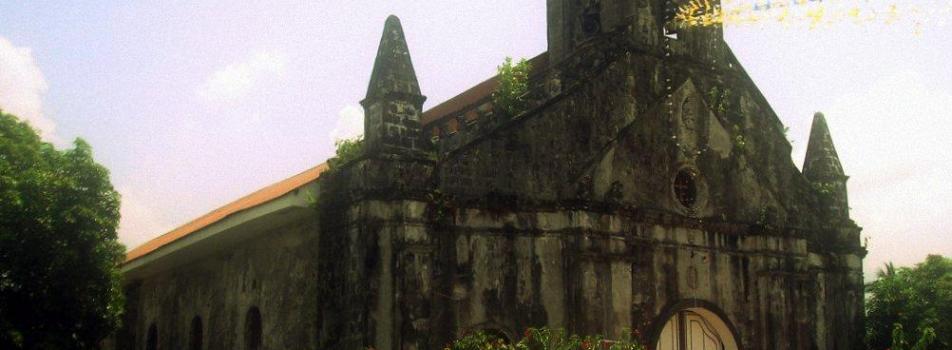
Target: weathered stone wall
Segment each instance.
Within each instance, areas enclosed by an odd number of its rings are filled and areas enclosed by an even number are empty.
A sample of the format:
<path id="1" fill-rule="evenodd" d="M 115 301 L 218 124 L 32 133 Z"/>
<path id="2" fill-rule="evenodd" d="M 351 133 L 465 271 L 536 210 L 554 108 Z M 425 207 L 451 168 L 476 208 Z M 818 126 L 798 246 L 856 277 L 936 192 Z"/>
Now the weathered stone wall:
<path id="1" fill-rule="evenodd" d="M 432 283 L 428 268 L 418 264 L 432 265 L 434 261 L 428 241 L 427 200 L 434 198 L 427 191 L 433 161 L 404 157 L 359 159 L 322 177 L 319 211 L 321 236 L 319 246 L 318 273 L 321 277 L 316 295 L 321 326 L 318 346 L 322 349 L 363 349 L 372 344 L 380 344 L 383 349 L 425 329 L 413 328 L 429 323 L 412 321 L 418 319 L 428 319 L 431 310 L 439 310 L 420 300 L 429 300 L 428 289 L 419 283 Z"/>
<path id="2" fill-rule="evenodd" d="M 680 168 L 687 165 L 699 171 L 706 192 L 698 195 L 708 203 L 697 216 L 706 217 L 715 214 L 734 221 L 757 222 L 766 211 L 771 211 L 778 220 L 791 220 L 795 226 L 817 226 L 823 215 L 815 209 L 816 197 L 813 190 L 790 160 L 790 146 L 783 133 L 783 126 L 739 70 L 715 70 L 685 59 L 662 60 L 650 54 L 631 51 L 621 47 L 595 47 L 589 57 L 581 57 L 583 67 L 571 67 L 575 78 L 554 70 L 548 80 L 560 79 L 563 89 L 558 95 L 537 91 L 535 102 L 538 109 L 512 120 L 505 120 L 465 143 L 447 142 L 452 148 L 440 143 L 440 152 L 445 156 L 438 171 L 443 191 L 464 199 L 485 200 L 491 197 L 517 198 L 529 202 L 559 202 L 571 199 L 602 201 L 616 183 L 613 200 L 641 208 L 679 210 L 669 193 L 671 180 Z M 693 111 L 689 116 L 682 115 L 687 103 Z"/>
<path id="3" fill-rule="evenodd" d="M 262 311 L 266 348 L 375 349 L 435 349 L 470 330 L 489 329 L 515 340 L 526 327 L 546 325 L 579 333 L 601 333 L 616 338 L 629 331 L 651 346 L 668 316 L 683 306 L 702 306 L 727 322 L 742 349 L 862 349 L 862 258 L 866 250 L 859 245 L 859 227 L 839 213 L 830 213 L 811 183 L 793 164 L 782 124 L 721 39 L 719 31 L 681 30 L 677 42 L 658 33 L 662 10 L 647 0 L 587 1 L 598 9 L 577 9 L 577 2 L 550 0 L 550 25 L 553 11 L 585 11 L 612 25 L 578 40 L 576 17 L 562 35 L 561 51 L 532 76 L 528 110 L 515 116 L 487 109 L 485 98 L 455 112 L 463 131 L 422 148 L 423 131 L 446 128 L 453 121 L 444 117 L 421 131 L 416 123 L 422 100 L 397 19 L 389 18 L 366 101 L 369 147 L 363 156 L 322 175 L 316 222 L 283 229 L 176 270 L 146 279 L 134 287 L 137 343 L 142 347 L 149 324 L 157 322 L 161 343 L 184 348 L 190 319 L 199 314 L 205 322 L 209 349 L 239 348 L 245 311 L 254 304 Z"/>
<path id="4" fill-rule="evenodd" d="M 318 280 L 316 275 L 317 233 L 316 222 L 299 222 L 288 226 L 267 228 L 267 232 L 220 253 L 214 254 L 163 273 L 132 282 L 131 286 L 136 290 L 137 297 L 127 301 L 127 308 L 136 310 L 135 331 L 135 349 L 144 349 L 149 327 L 154 323 L 157 329 L 159 349 L 188 349 L 191 323 L 196 315 L 202 319 L 204 349 L 244 349 L 246 312 L 253 306 L 260 310 L 262 322 L 262 344 L 264 349 L 315 349 L 318 325 L 316 291 Z"/>
<path id="5" fill-rule="evenodd" d="M 526 327 L 546 325 L 582 333 L 596 333 L 616 337 L 633 330 L 644 342 L 651 342 L 665 320 L 662 316 L 675 305 L 690 300 L 723 313 L 725 320 L 736 328 L 739 343 L 746 349 L 838 349 L 857 348 L 856 338 L 835 336 L 859 331 L 855 326 L 862 280 L 856 280 L 858 256 L 844 256 L 855 262 L 839 264 L 837 258 L 811 253 L 807 239 L 776 232 L 758 232 L 723 224 L 715 226 L 675 216 L 647 216 L 632 212 L 603 212 L 588 210 L 565 210 L 526 212 L 504 212 L 482 209 L 457 209 L 451 217 L 420 219 L 426 216 L 426 203 L 409 201 L 368 201 L 353 212 L 373 213 L 373 224 L 359 230 L 374 242 L 365 251 L 377 254 L 373 264 L 356 265 L 365 270 L 368 324 L 348 343 L 327 347 L 353 349 L 372 344 L 377 349 L 432 349 L 473 330 L 492 330 L 517 340 Z M 435 220 L 454 225 L 433 225 Z"/>
<path id="6" fill-rule="evenodd" d="M 457 274 L 440 294 L 452 296 L 449 310 L 453 317 L 437 324 L 448 325 L 459 333 L 474 329 L 495 328 L 516 338 L 525 327 L 543 325 L 562 327 L 586 334 L 598 333 L 617 338 L 628 330 L 635 330 L 647 340 L 654 329 L 665 321 L 658 318 L 666 308 L 683 300 L 703 300 L 717 306 L 739 330 L 741 343 L 752 349 L 775 348 L 774 341 L 787 340 L 791 348 L 809 348 L 807 333 L 801 336 L 796 332 L 810 332 L 810 327 L 793 327 L 811 319 L 800 316 L 808 313 L 812 296 L 801 288 L 811 277 L 805 240 L 796 238 L 744 232 L 719 232 L 687 223 L 683 227 L 673 221 L 650 223 L 636 216 L 576 210 L 572 211 L 496 214 L 478 210 L 466 210 L 461 213 L 450 252 Z"/>
<path id="7" fill-rule="evenodd" d="M 515 339 L 525 327 L 547 325 L 577 332 L 618 336 L 627 329 L 635 329 L 643 341 L 651 343 L 673 307 L 695 302 L 724 315 L 744 349 L 861 349 L 862 311 L 862 255 L 856 224 L 836 220 L 822 208 L 816 191 L 793 164 L 783 126 L 735 59 L 711 65 L 712 56 L 670 55 L 640 49 L 636 42 L 606 37 L 593 41 L 535 80 L 529 111 L 513 117 L 495 113 L 465 134 L 438 141 L 432 183 L 428 185 L 410 162 L 390 161 L 383 182 L 391 184 L 390 191 L 369 191 L 352 181 L 348 193 L 364 193 L 349 204 L 352 237 L 348 246 L 362 257 L 340 267 L 353 277 L 346 282 L 357 292 L 367 279 L 365 300 L 373 300 L 360 315 L 369 317 L 364 327 L 354 324 L 342 348 L 413 349 L 435 348 L 472 329 L 492 329 Z M 695 175 L 695 199 L 687 205 L 675 195 L 673 180 L 685 168 Z M 364 164 L 349 177 L 357 179 L 384 171 Z"/>

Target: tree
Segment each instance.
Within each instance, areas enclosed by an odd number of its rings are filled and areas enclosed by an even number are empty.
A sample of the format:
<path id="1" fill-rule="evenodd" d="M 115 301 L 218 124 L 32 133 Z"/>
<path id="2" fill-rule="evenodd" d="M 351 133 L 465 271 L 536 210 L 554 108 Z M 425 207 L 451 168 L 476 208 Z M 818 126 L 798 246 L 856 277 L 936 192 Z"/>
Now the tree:
<path id="1" fill-rule="evenodd" d="M 867 343 L 871 349 L 898 349 L 912 347 L 923 349 L 952 349 L 952 323 L 948 320 L 952 312 L 952 259 L 936 255 L 929 255 L 926 260 L 912 268 L 895 268 L 891 263 L 887 264 L 879 271 L 877 280 L 867 285 Z M 909 344 L 906 339 L 913 339 L 914 344 Z"/>
<path id="2" fill-rule="evenodd" d="M 892 345 L 888 350 L 927 350 L 930 345 L 934 343 L 936 336 L 933 328 L 929 327 L 922 329 L 918 340 L 915 344 L 911 344 L 907 341 L 905 332 L 901 324 L 897 323 L 894 327 L 892 334 Z"/>
<path id="3" fill-rule="evenodd" d="M 107 170 L 93 160 L 90 146 L 80 138 L 75 141 L 73 149 L 61 151 L 40 140 L 35 130 L 15 117 L 0 112 L 0 349 L 93 349 L 119 325 L 121 310 L 123 304 L 118 267 L 124 257 L 124 247 L 117 242 L 116 228 L 119 220 L 119 196 L 110 183 Z"/>

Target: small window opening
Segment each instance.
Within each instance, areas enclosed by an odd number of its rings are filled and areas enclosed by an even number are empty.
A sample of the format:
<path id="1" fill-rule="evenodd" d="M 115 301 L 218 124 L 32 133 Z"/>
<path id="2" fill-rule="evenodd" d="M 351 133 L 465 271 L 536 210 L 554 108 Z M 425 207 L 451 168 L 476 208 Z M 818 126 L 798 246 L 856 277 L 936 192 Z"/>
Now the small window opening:
<path id="1" fill-rule="evenodd" d="M 447 123 L 446 128 L 448 134 L 451 135 L 455 134 L 459 131 L 460 127 L 459 119 L 455 118 L 451 118 Z"/>
<path id="2" fill-rule="evenodd" d="M 583 33 L 587 36 L 590 36 L 601 32 L 601 22 L 600 13 L 601 11 L 600 0 L 588 0 L 583 11 L 581 18 L 581 25 Z"/>
<path id="3" fill-rule="evenodd" d="M 253 306 L 247 312 L 245 320 L 245 349 L 252 350 L 257 350 L 261 349 L 262 343 L 262 325 L 260 312 L 258 308 Z"/>
<path id="4" fill-rule="evenodd" d="M 203 347 L 203 326 L 201 318 L 199 316 L 195 316 L 192 320 L 191 324 L 189 346 L 189 350 L 201 350 Z"/>
<path id="5" fill-rule="evenodd" d="M 694 171 L 687 169 L 680 171 L 675 178 L 674 185 L 674 193 L 679 203 L 685 207 L 689 208 L 693 208 L 697 201 L 697 193 L 698 193 L 696 181 L 696 175 Z"/>
<path id="6" fill-rule="evenodd" d="M 465 113 L 464 117 L 467 125 L 471 125 L 475 124 L 478 120 L 479 118 L 479 114 L 474 110 L 472 110 Z"/>

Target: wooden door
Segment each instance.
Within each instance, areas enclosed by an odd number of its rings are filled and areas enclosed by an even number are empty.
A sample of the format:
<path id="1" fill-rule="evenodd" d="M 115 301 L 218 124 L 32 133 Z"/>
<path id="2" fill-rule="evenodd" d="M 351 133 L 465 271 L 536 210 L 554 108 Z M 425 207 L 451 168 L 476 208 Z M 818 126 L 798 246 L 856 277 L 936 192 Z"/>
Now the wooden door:
<path id="1" fill-rule="evenodd" d="M 708 321 L 699 314 L 691 311 L 685 310 L 677 313 L 666 323 L 660 335 L 656 346 L 656 350 L 726 350 L 722 337 Z"/>

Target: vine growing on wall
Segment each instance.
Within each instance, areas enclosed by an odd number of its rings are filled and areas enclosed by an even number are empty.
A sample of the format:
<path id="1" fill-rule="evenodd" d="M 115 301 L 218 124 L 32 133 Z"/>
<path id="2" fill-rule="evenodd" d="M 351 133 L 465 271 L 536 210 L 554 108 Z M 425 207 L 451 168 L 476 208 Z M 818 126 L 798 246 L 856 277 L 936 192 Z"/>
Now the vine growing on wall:
<path id="1" fill-rule="evenodd" d="M 515 116 L 524 112 L 527 108 L 527 96 L 529 87 L 528 79 L 531 66 L 527 60 L 521 59 L 515 63 L 511 57 L 506 57 L 502 65 L 497 68 L 499 84 L 492 94 L 492 99 L 495 106 L 510 116 Z"/>
<path id="2" fill-rule="evenodd" d="M 827 182 L 817 182 L 813 184 L 814 189 L 819 193 L 823 195 L 830 195 L 834 194 L 837 188 L 836 184 Z"/>
<path id="3" fill-rule="evenodd" d="M 706 97 L 707 97 L 709 105 L 713 108 L 716 113 L 723 116 L 730 108 L 730 99 L 732 95 L 732 92 L 730 88 L 721 89 L 714 85 L 708 92 Z"/>
<path id="4" fill-rule="evenodd" d="M 747 140 L 744 135 L 742 129 L 738 125 L 734 125 L 732 128 L 735 135 L 732 140 L 734 147 L 740 150 L 744 150 L 747 145 Z"/>
<path id="5" fill-rule="evenodd" d="M 359 136 L 351 139 L 342 139 L 335 141 L 336 152 L 334 157 L 330 158 L 327 162 L 330 170 L 334 170 L 347 163 L 359 157 L 363 152 L 364 139 Z"/>

